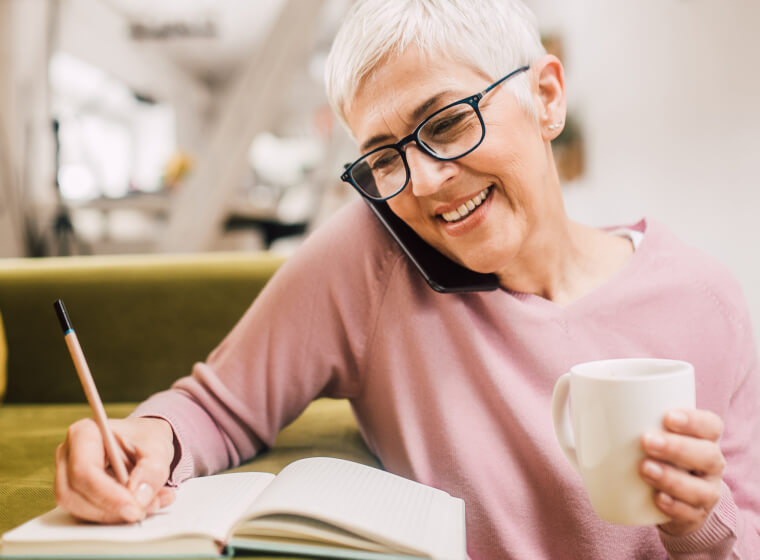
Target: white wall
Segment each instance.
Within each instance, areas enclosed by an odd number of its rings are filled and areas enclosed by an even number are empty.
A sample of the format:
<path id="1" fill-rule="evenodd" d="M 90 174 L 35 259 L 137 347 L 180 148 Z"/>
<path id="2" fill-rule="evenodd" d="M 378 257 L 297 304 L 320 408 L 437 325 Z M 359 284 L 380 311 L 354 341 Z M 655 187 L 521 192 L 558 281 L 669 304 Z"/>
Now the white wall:
<path id="1" fill-rule="evenodd" d="M 584 178 L 564 186 L 568 213 L 580 221 L 596 225 L 632 222 L 644 216 L 664 222 L 682 238 L 715 256 L 735 273 L 743 287 L 752 311 L 757 340 L 760 341 L 760 193 L 760 41 L 756 32 L 760 26 L 760 2 L 755 0 L 528 0 L 545 31 L 558 31 L 564 40 L 569 106 L 580 117 L 588 151 Z"/>

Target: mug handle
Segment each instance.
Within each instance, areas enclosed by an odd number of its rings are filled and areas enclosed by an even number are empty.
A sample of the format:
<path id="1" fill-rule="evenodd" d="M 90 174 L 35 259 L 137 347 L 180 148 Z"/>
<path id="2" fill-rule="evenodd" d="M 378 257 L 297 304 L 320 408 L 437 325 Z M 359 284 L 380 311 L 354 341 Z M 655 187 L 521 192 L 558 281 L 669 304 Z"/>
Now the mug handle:
<path id="1" fill-rule="evenodd" d="M 577 471 L 579 471 L 579 467 L 575 445 L 571 426 L 569 422 L 569 393 L 570 373 L 565 373 L 559 378 L 555 384 L 552 397 L 552 416 L 555 435 L 560 446 L 570 462 Z"/>

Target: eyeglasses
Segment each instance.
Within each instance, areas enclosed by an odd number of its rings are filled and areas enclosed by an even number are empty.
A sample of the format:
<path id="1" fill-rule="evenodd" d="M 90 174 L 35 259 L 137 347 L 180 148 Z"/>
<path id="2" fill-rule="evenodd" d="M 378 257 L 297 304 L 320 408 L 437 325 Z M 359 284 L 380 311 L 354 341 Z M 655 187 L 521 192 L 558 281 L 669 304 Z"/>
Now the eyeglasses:
<path id="1" fill-rule="evenodd" d="M 485 124 L 479 109 L 479 103 L 485 95 L 512 76 L 529 69 L 529 66 L 523 66 L 506 75 L 480 92 L 468 97 L 454 102 L 433 113 L 420 123 L 413 132 L 396 143 L 378 147 L 363 155 L 352 164 L 346 164 L 341 179 L 355 187 L 362 195 L 377 201 L 387 200 L 399 194 L 409 182 L 410 172 L 405 153 L 405 145 L 414 141 L 421 150 L 436 160 L 449 161 L 463 157 L 477 148 L 482 142 L 485 136 Z"/>

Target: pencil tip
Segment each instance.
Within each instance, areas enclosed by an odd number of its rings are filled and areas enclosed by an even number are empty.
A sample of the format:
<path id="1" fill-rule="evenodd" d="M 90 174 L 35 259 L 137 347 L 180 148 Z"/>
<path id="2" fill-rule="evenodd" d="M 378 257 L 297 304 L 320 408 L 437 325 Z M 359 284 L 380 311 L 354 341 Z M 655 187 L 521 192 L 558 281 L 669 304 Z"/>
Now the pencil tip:
<path id="1" fill-rule="evenodd" d="M 58 299 L 54 304 L 54 308 L 58 317 L 60 323 L 64 333 L 66 333 L 70 330 L 73 330 L 65 307 L 62 300 Z"/>

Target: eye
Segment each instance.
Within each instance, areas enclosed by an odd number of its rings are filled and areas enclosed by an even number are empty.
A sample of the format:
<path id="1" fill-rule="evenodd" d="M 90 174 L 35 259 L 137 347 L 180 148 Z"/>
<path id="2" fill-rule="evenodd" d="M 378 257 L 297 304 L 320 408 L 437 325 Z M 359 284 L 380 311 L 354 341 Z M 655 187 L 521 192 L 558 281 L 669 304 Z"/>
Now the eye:
<path id="1" fill-rule="evenodd" d="M 380 171 L 389 167 L 397 164 L 400 156 L 395 150 L 387 150 L 379 154 L 378 157 L 374 158 L 370 162 L 370 166 L 373 171 Z"/>
<path id="2" fill-rule="evenodd" d="M 434 136 L 444 134 L 448 131 L 457 126 L 466 116 L 463 112 L 458 114 L 450 115 L 446 115 L 441 118 L 431 122 L 429 133 Z"/>
<path id="3" fill-rule="evenodd" d="M 437 115 L 433 115 L 420 132 L 422 139 L 428 143 L 447 143 L 455 141 L 472 129 L 477 120 L 477 116 L 474 110 L 468 104 L 459 104 L 448 109 Z"/>

